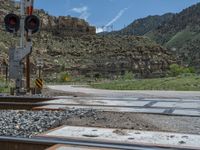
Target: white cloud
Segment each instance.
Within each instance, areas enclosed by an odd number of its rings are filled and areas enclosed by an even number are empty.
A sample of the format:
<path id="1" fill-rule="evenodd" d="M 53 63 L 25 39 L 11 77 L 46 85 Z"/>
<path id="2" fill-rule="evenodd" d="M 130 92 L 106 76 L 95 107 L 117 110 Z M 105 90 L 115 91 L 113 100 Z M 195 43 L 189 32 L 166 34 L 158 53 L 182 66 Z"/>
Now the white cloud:
<path id="1" fill-rule="evenodd" d="M 118 14 L 110 21 L 103 27 L 98 27 L 96 31 L 98 33 L 102 32 L 107 31 L 108 27 L 112 25 L 117 21 L 118 21 L 128 8 L 123 8 L 125 9 L 120 10 Z"/>
<path id="2" fill-rule="evenodd" d="M 90 14 L 88 11 L 88 7 L 86 6 L 81 6 L 83 7 L 74 8 L 70 10 L 81 15 L 78 17 L 86 20 L 89 18 Z"/>
<path id="3" fill-rule="evenodd" d="M 75 12 L 78 13 L 82 13 L 88 10 L 87 6 L 82 6 L 84 7 L 74 8 L 71 10 Z"/>
<path id="4" fill-rule="evenodd" d="M 100 33 L 104 31 L 104 29 L 100 27 L 97 27 L 96 29 L 96 33 Z"/>
<path id="5" fill-rule="evenodd" d="M 125 8 L 121 10 L 120 11 L 110 22 L 106 24 L 106 27 L 111 25 L 117 21 L 117 20 L 121 18 L 121 17 L 128 8 Z"/>

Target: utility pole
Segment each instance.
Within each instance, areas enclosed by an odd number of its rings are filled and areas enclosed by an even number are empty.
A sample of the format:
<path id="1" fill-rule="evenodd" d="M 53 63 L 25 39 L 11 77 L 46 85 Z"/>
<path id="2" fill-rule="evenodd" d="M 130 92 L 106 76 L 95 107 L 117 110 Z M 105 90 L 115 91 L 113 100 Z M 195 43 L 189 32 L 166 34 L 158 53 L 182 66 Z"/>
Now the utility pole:
<path id="1" fill-rule="evenodd" d="M 28 54 L 26 58 L 26 69 L 25 67 L 26 71 L 26 87 L 27 91 L 30 91 L 30 54 Z M 26 0 L 26 7 L 25 5 L 26 9 L 26 15 L 30 15 L 29 16 L 33 14 L 33 8 L 34 0 Z M 26 39 L 27 43 L 29 40 L 31 43 L 31 50 L 32 52 L 32 47 L 31 34 L 29 35 L 28 31 L 26 37 Z"/>

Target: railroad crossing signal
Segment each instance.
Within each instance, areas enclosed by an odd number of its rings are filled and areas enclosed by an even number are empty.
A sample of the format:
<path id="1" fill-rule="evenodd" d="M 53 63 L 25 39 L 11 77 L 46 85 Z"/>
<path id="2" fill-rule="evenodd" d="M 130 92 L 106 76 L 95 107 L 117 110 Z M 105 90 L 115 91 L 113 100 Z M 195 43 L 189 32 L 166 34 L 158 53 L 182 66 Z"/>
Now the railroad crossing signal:
<path id="1" fill-rule="evenodd" d="M 26 90 L 29 91 L 30 89 L 30 64 L 29 55 L 31 54 L 32 50 L 32 34 L 36 33 L 39 29 L 40 23 L 40 21 L 38 17 L 32 14 L 33 12 L 33 6 L 34 0 L 20 0 L 21 7 L 19 16 L 13 13 L 11 13 L 5 16 L 4 20 L 6 31 L 11 33 L 15 33 L 20 30 L 20 36 L 21 34 L 20 43 L 20 47 L 18 48 L 10 48 L 9 55 L 9 75 L 10 79 L 15 79 L 16 83 L 16 94 L 19 95 L 24 92 L 23 84 L 22 84 L 24 64 L 23 63 L 26 58 L 26 85 L 27 83 Z M 42 80 L 38 80 L 37 84 L 40 89 L 43 85 L 43 81 Z M 25 33 L 26 30 L 26 35 Z"/>
<path id="2" fill-rule="evenodd" d="M 13 33 L 17 32 L 20 28 L 20 17 L 15 14 L 11 14 L 13 13 L 6 15 L 4 19 L 6 30 L 8 32 Z M 31 32 L 31 34 L 32 34 L 36 33 L 39 29 L 40 23 L 40 21 L 38 17 L 34 15 L 30 15 L 25 18 L 25 25 L 24 27 L 27 32 Z"/>

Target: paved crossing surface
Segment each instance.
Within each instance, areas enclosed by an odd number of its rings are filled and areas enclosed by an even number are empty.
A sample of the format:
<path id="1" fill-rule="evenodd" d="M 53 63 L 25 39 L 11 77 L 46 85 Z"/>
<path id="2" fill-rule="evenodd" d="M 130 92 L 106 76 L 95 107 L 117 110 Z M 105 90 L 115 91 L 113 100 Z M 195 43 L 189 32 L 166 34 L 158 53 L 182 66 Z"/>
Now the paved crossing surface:
<path id="1" fill-rule="evenodd" d="M 83 87 L 61 86 L 50 86 L 50 88 L 57 90 L 62 90 L 68 92 L 75 92 L 73 93 L 80 92 L 88 95 L 83 97 L 63 96 L 57 97 L 57 100 L 53 100 L 43 103 L 48 104 L 41 107 L 37 107 L 34 109 L 57 109 L 78 108 L 91 109 L 95 109 L 99 111 L 125 112 L 149 113 L 154 114 L 174 115 L 195 116 L 200 116 L 200 92 L 178 92 L 170 91 L 163 93 L 165 91 L 117 91 L 101 90 L 91 89 Z"/>
<path id="2" fill-rule="evenodd" d="M 50 101 L 44 103 L 49 105 L 35 108 L 37 109 L 61 109 L 74 108 L 95 109 L 101 111 L 123 112 L 129 112 L 148 113 L 156 114 L 177 115 L 196 116 L 200 116 L 200 100 L 180 99 L 164 99 L 158 98 L 160 99 L 150 98 L 138 98 L 132 97 L 126 98 L 110 97 L 56 97 L 59 99 Z"/>
<path id="3" fill-rule="evenodd" d="M 35 136 L 38 137 L 45 137 L 57 139 L 68 139 L 85 140 L 89 140 L 94 142 L 95 143 L 96 141 L 101 142 L 116 143 L 125 144 L 136 144 L 156 146 L 179 147 L 177 148 L 199 149 L 200 145 L 200 135 L 188 134 L 171 133 L 163 132 L 141 131 L 136 130 L 118 129 L 107 128 L 89 127 L 67 126 L 63 126 L 49 131 L 40 135 Z"/>

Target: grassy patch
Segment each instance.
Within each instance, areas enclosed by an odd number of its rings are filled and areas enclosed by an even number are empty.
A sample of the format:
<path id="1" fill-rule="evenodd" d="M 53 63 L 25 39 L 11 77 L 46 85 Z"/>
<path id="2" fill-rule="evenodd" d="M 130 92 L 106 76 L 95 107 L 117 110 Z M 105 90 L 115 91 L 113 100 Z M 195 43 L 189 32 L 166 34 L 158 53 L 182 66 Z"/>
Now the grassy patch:
<path id="1" fill-rule="evenodd" d="M 174 46 L 179 48 L 182 47 L 183 43 L 185 43 L 190 40 L 194 38 L 196 34 L 195 32 L 192 32 L 187 29 L 185 30 L 184 30 L 180 32 L 179 32 L 168 41 L 165 46 L 170 47 L 174 47 Z"/>
<path id="2" fill-rule="evenodd" d="M 137 79 L 131 80 L 118 80 L 106 82 L 94 83 L 90 84 L 91 87 L 96 88 L 102 89 L 119 90 L 168 90 L 187 91 L 199 91 L 200 89 L 200 76 L 196 76 L 196 75 L 194 76 L 187 76 L 171 77 L 167 78 L 149 79 L 145 79 L 135 80 Z"/>
<path id="3" fill-rule="evenodd" d="M 9 89 L 9 85 L 5 82 L 0 80 L 0 93 L 9 93 L 10 87 Z"/>

